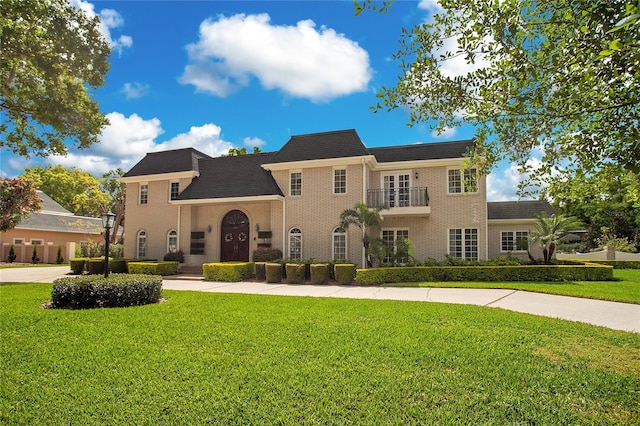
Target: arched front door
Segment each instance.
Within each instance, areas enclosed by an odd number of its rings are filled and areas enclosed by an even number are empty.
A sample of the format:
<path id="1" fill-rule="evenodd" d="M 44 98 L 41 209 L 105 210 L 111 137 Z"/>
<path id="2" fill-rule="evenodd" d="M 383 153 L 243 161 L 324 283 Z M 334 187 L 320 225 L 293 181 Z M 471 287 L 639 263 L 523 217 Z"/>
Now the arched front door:
<path id="1" fill-rule="evenodd" d="M 246 215 L 242 212 L 238 210 L 233 210 L 226 214 L 222 222 L 221 229 L 221 261 L 249 261 L 249 221 Z"/>

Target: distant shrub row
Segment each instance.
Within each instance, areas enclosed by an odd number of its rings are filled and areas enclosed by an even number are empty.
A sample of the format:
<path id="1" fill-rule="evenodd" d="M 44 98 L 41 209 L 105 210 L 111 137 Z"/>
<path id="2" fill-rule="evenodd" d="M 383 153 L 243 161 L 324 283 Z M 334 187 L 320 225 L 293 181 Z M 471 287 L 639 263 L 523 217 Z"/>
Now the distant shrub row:
<path id="1" fill-rule="evenodd" d="M 125 259 L 109 259 L 109 269 L 111 273 L 120 274 L 127 273 L 138 274 L 165 275 L 173 275 L 177 274 L 179 265 L 177 261 L 158 262 L 151 260 Z M 93 274 L 102 274 L 104 271 L 104 258 L 75 258 L 70 260 L 70 267 L 73 274 L 80 275 L 84 273 Z"/>
<path id="2" fill-rule="evenodd" d="M 613 280 L 613 268 L 609 266 L 593 264 L 583 264 L 581 265 L 530 265 L 508 266 L 428 266 L 393 268 L 358 269 L 356 275 L 356 282 L 365 285 L 377 285 L 387 283 L 412 282 L 463 281 L 477 281 L 490 282 L 503 281 L 507 282 L 514 281 L 604 281 Z"/>
<path id="3" fill-rule="evenodd" d="M 208 263 L 203 265 L 204 280 L 214 281 L 235 282 L 246 280 L 254 277 L 259 281 L 264 281 L 272 283 L 278 283 L 285 279 L 287 283 L 302 283 L 308 280 L 315 284 L 325 283 L 330 279 L 334 279 L 341 284 L 348 284 L 354 280 L 356 267 L 353 263 L 342 264 L 324 263 L 295 263 L 282 261 L 282 263 L 272 262 L 230 262 Z"/>
<path id="4" fill-rule="evenodd" d="M 157 276 L 134 274 L 114 274 L 106 278 L 92 275 L 56 279 L 53 283 L 51 308 L 82 309 L 104 307 L 120 307 L 133 306 L 156 303 L 160 300 L 162 289 L 162 278 Z"/>

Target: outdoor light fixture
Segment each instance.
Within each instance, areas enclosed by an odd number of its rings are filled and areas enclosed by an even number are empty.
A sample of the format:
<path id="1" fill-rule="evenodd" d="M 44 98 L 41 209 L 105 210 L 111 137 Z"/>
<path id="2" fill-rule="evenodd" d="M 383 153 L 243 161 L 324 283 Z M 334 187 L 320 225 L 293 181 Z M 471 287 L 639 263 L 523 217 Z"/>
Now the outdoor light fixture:
<path id="1" fill-rule="evenodd" d="M 415 175 L 415 179 L 418 179 L 419 178 L 419 174 L 416 170 Z"/>
<path id="2" fill-rule="evenodd" d="M 102 215 L 102 224 L 105 229 L 105 249 L 104 272 L 104 277 L 108 279 L 109 271 L 109 253 L 110 233 L 110 229 L 113 228 L 115 220 L 115 214 L 110 212 L 104 212 Z"/>

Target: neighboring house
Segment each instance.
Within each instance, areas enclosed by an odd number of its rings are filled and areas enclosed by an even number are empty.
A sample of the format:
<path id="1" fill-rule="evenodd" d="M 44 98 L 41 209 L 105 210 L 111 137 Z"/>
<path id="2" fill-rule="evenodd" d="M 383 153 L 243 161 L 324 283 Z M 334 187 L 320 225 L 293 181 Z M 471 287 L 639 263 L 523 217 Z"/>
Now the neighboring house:
<path id="1" fill-rule="evenodd" d="M 415 256 L 419 261 L 429 257 L 444 259 L 447 254 L 464 259 L 482 259 L 503 253 L 492 248 L 500 244 L 501 232 L 530 232 L 531 217 L 527 211 L 519 228 L 517 222 L 500 223 L 492 221 L 512 218 L 490 217 L 488 212 L 486 178 L 477 174 L 475 170 L 463 171 L 464 154 L 474 145 L 474 140 L 375 148 L 366 148 L 354 129 L 294 136 L 277 152 L 213 158 L 191 148 L 148 154 L 120 179 L 126 186 L 126 202 L 128 237 L 125 242 L 125 257 L 161 259 L 167 252 L 182 249 L 188 266 L 217 261 L 248 261 L 259 244 L 281 249 L 287 259 L 349 259 L 363 265 L 362 231 L 354 227 L 343 232 L 338 226 L 341 212 L 362 200 L 370 207 L 386 207 L 382 212 L 384 219 L 378 235 L 391 247 L 397 239 L 409 238 L 415 248 Z"/>
<path id="2" fill-rule="evenodd" d="M 65 262 L 74 257 L 76 244 L 81 244 L 92 240 L 98 243 L 104 241 L 102 222 L 101 218 L 93 218 L 77 216 L 65 209 L 52 199 L 41 191 L 37 191 L 38 196 L 42 201 L 42 209 L 35 213 L 31 213 L 27 219 L 23 219 L 16 228 L 0 233 L 1 260 L 6 263 L 10 248 L 13 244 L 16 255 L 16 262 L 31 263 L 34 245 L 41 263 L 55 263 L 58 247 L 62 247 L 62 255 Z"/>

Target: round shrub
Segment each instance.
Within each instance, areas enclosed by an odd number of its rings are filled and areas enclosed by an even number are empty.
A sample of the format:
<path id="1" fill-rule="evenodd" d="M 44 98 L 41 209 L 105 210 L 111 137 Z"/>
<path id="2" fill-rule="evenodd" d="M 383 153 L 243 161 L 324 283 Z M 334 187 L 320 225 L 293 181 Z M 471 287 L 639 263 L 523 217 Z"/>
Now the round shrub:
<path id="1" fill-rule="evenodd" d="M 267 283 L 280 283 L 282 280 L 282 266 L 277 263 L 267 263 L 265 265 L 266 279 Z"/>
<path id="2" fill-rule="evenodd" d="M 323 263 L 319 264 L 310 264 L 310 274 L 311 280 L 313 284 L 322 284 L 326 282 L 329 278 L 329 264 Z"/>
<path id="3" fill-rule="evenodd" d="M 113 274 L 106 278 L 99 276 L 64 277 L 56 279 L 53 283 L 51 308 L 82 309 L 104 307 L 121 307 L 142 305 L 156 303 L 160 300 L 162 289 L 162 277 L 158 276 L 127 274 Z"/>
<path id="4" fill-rule="evenodd" d="M 305 264 L 298 264 L 286 263 L 286 277 L 287 283 L 292 284 L 299 284 L 304 282 L 305 276 Z"/>

